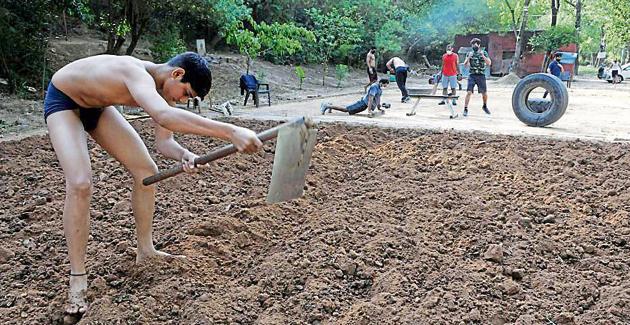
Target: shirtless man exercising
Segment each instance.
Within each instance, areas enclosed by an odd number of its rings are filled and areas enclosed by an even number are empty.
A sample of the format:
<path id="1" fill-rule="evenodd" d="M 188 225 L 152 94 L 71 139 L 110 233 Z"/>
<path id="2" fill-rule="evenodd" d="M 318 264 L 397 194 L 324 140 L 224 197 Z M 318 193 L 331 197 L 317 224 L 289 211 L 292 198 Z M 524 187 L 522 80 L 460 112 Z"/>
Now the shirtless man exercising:
<path id="1" fill-rule="evenodd" d="M 44 105 L 44 114 L 52 144 L 65 176 L 66 195 L 63 216 L 64 231 L 67 243 L 70 263 L 69 288 L 69 301 L 66 313 L 82 315 L 87 309 L 86 293 L 87 287 L 87 275 L 85 267 L 87 243 L 89 232 L 89 209 L 92 191 L 92 172 L 87 144 L 87 133 L 104 149 L 127 169 L 133 177 L 132 208 L 136 226 L 137 244 L 136 263 L 153 256 L 163 257 L 171 255 L 155 249 L 152 236 L 152 225 L 155 206 L 155 187 L 142 185 L 143 179 L 156 173 L 158 168 L 138 134 L 112 105 L 140 106 L 152 117 L 155 124 L 156 149 L 164 156 L 182 162 L 186 172 L 195 172 L 194 160 L 197 156 L 180 145 L 173 139 L 173 132 L 215 137 L 231 141 L 240 152 L 253 153 L 263 146 L 252 130 L 204 118 L 187 111 L 172 107 L 177 102 L 185 102 L 194 96 L 205 97 L 211 86 L 211 74 L 205 59 L 195 53 L 187 52 L 172 58 L 168 63 L 156 64 L 127 56 L 99 55 L 78 60 L 67 65 L 54 74 L 48 88 Z"/>

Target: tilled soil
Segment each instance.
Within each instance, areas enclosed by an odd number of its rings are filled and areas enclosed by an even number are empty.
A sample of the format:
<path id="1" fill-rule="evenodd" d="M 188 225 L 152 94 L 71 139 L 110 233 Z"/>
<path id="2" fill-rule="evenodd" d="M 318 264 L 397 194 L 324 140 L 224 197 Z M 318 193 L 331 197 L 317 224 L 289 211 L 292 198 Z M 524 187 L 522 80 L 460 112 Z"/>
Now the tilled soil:
<path id="1" fill-rule="evenodd" d="M 89 145 L 93 164 L 94 184 L 88 264 L 91 306 L 81 324 L 145 323 L 150 324 L 507 324 L 620 324 L 630 322 L 629 241 L 630 158 L 628 145 L 509 137 L 484 134 L 396 130 L 327 124 L 321 127 L 303 198 L 270 206 L 263 201 L 271 174 L 273 145 L 265 145 L 265 154 L 227 157 L 200 175 L 180 176 L 159 184 L 154 238 L 159 249 L 189 256 L 184 260 L 154 260 L 135 266 L 135 232 L 130 207 L 130 177 L 119 164 L 91 141 Z M 61 217 L 64 195 L 63 175 L 46 136 L 0 144 L 0 323 L 62 323 L 66 291 L 68 264 Z M 221 144 L 217 141 L 187 136 L 179 140 L 200 153 Z M 134 124 L 149 145 L 153 141 L 148 122 Z M 239 122 L 258 130 L 271 126 L 270 122 Z M 156 157 L 161 168 L 169 164 Z"/>

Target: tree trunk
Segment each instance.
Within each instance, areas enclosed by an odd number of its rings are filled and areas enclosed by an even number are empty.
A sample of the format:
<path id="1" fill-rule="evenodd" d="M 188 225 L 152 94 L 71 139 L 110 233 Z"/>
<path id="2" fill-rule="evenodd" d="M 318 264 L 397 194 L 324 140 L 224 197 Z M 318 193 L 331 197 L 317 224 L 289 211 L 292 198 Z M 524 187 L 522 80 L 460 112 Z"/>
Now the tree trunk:
<path id="1" fill-rule="evenodd" d="M 557 24 L 557 17 L 559 9 L 560 4 L 560 0 L 551 0 L 551 13 L 552 11 L 551 20 L 551 27 L 555 27 Z"/>
<path id="2" fill-rule="evenodd" d="M 150 9 L 145 1 L 132 0 L 128 0 L 127 3 L 128 8 L 127 13 L 127 20 L 129 21 L 131 30 L 131 41 L 126 51 L 126 55 L 132 55 L 134 50 L 144 31 L 149 21 L 150 15 Z"/>
<path id="3" fill-rule="evenodd" d="M 512 31 L 513 31 L 516 40 L 517 37 L 518 39 L 517 25 L 515 17 L 515 8 L 512 7 L 508 0 L 504 0 L 504 1 L 510 12 L 511 16 Z"/>
<path id="4" fill-rule="evenodd" d="M 325 86 L 325 78 L 327 74 L 328 68 L 327 61 L 326 61 L 322 63 L 323 65 L 322 82 L 322 86 Z"/>
<path id="5" fill-rule="evenodd" d="M 65 3 L 64 5 L 62 14 L 63 20 L 64 29 L 65 35 L 65 40 L 68 41 L 68 33 L 67 24 L 66 15 L 65 10 L 66 12 Z"/>
<path id="6" fill-rule="evenodd" d="M 551 28 L 555 28 L 557 25 L 557 17 L 559 9 L 560 4 L 560 0 L 551 0 L 551 13 L 552 11 L 551 20 Z M 552 51 L 551 50 L 547 50 L 545 54 L 545 58 L 544 58 L 542 67 L 541 72 L 545 72 L 549 64 L 553 58 L 551 56 Z"/>
<path id="7" fill-rule="evenodd" d="M 516 41 L 516 45 L 514 57 L 513 57 L 511 66 L 510 71 L 516 73 L 520 64 L 521 59 L 520 57 L 525 43 L 524 39 L 525 39 L 524 35 L 527 25 L 528 15 L 530 0 L 524 0 L 523 13 L 522 12 L 521 25 L 519 30 L 519 34 Z"/>
<path id="8" fill-rule="evenodd" d="M 582 5 L 581 0 L 576 0 L 575 12 L 576 20 L 575 24 L 576 36 L 577 41 L 576 42 L 576 53 L 577 55 L 576 60 L 574 66 L 574 75 L 578 75 L 579 69 L 580 47 L 580 39 L 579 41 L 581 26 L 581 17 Z"/>
<path id="9" fill-rule="evenodd" d="M 217 44 L 224 38 L 218 33 L 214 35 L 209 43 L 208 48 L 210 49 L 214 49 L 217 45 Z"/>

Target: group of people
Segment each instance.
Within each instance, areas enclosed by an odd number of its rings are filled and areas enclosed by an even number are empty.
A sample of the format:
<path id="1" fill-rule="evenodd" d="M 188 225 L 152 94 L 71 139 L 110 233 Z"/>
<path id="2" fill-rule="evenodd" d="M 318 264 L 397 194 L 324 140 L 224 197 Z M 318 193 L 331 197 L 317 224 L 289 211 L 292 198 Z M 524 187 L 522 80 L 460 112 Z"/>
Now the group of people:
<path id="1" fill-rule="evenodd" d="M 389 78 L 378 79 L 375 54 L 377 49 L 373 46 L 366 55 L 366 63 L 369 82 L 364 88 L 365 95 L 355 103 L 345 106 L 334 105 L 328 102 L 320 104 L 320 114 L 330 113 L 334 110 L 343 112 L 353 115 L 368 110 L 368 118 L 384 112 L 381 103 L 382 90 L 389 85 Z M 481 41 L 477 38 L 470 40 L 471 48 L 463 64 L 470 68 L 463 115 L 468 117 L 468 107 L 471 96 L 476 85 L 478 93 L 482 94 L 483 105 L 482 109 L 487 115 L 491 114 L 487 105 L 487 91 L 485 71 L 487 66 L 491 66 L 491 60 L 487 52 L 481 48 Z M 442 68 L 440 72 L 443 96 L 451 95 L 455 97 L 458 87 L 458 77 L 460 73 L 458 65 L 458 55 L 453 50 L 453 46 L 449 44 L 442 58 Z M 401 103 L 406 103 L 411 100 L 406 85 L 409 67 L 400 57 L 392 57 L 385 65 L 388 71 L 394 75 L 397 85 L 401 92 Z M 456 100 L 452 98 L 452 104 L 457 105 Z M 442 105 L 446 103 L 444 99 L 438 104 Z M 447 92 L 450 86 L 451 93 Z"/>

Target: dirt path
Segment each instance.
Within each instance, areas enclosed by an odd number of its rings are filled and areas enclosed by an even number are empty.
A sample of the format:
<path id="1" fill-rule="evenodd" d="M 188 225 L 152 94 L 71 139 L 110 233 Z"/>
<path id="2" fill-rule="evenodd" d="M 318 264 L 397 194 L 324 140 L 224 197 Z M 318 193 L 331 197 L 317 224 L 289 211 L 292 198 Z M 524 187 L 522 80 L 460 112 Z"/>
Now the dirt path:
<path id="1" fill-rule="evenodd" d="M 478 324 L 621 324 L 630 321 L 629 246 L 630 154 L 628 145 L 539 139 L 484 134 L 356 127 L 327 123 L 322 125 L 302 200 L 268 206 L 263 200 L 271 173 L 272 145 L 267 145 L 264 155 L 234 156 L 214 165 L 205 174 L 175 178 L 159 185 L 154 235 L 158 248 L 188 256 L 187 261 L 153 261 L 141 266 L 134 266 L 134 227 L 129 205 L 130 177 L 118 163 L 90 142 L 95 191 L 92 202 L 88 265 L 91 307 L 82 324 L 100 323 L 199 324 L 239 323 L 244 324 L 445 324 L 457 321 Z M 63 177 L 47 137 L 37 136 L 0 145 L 0 323 L 60 323 L 68 266 L 62 229 Z M 182 142 L 199 153 L 219 144 L 215 141 L 183 136 Z M 152 141 L 152 133 L 146 122 L 133 122 L 149 145 Z M 247 122 L 246 126 L 261 130 L 272 125 L 268 122 Z"/>

